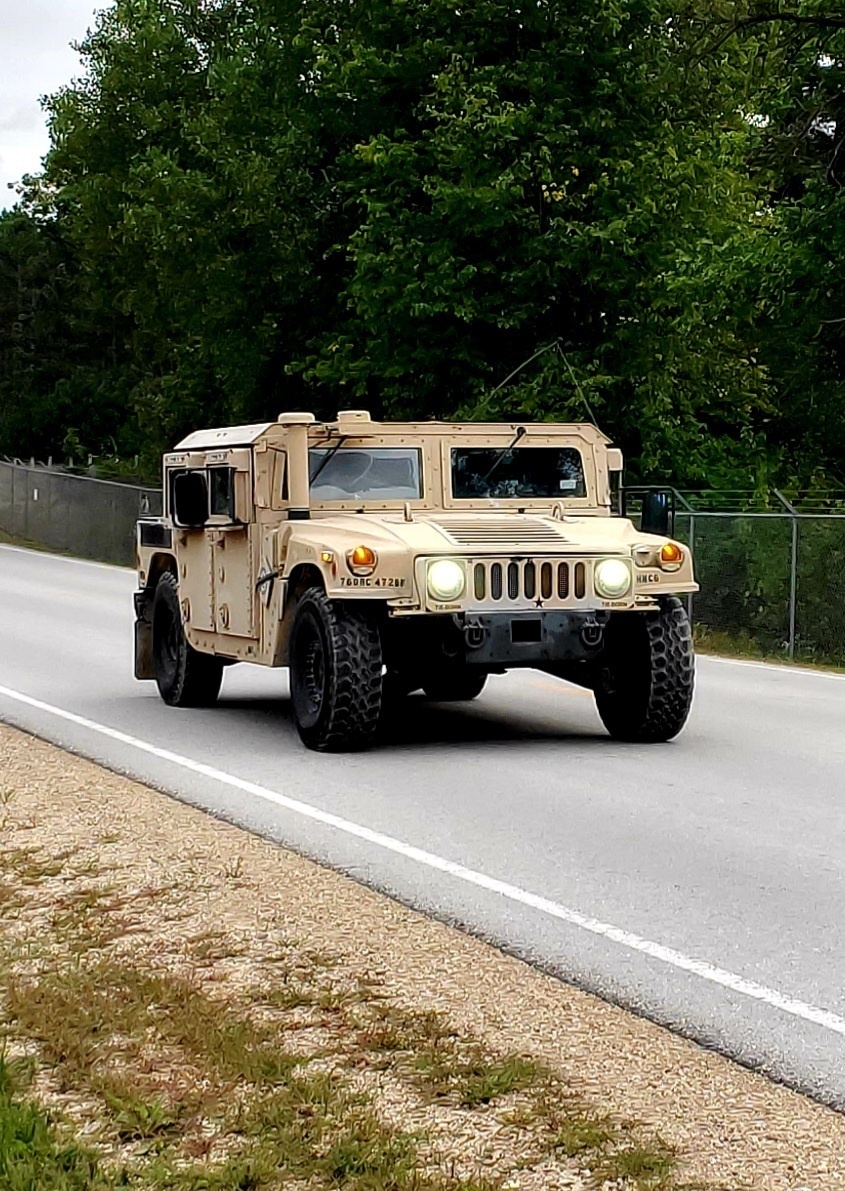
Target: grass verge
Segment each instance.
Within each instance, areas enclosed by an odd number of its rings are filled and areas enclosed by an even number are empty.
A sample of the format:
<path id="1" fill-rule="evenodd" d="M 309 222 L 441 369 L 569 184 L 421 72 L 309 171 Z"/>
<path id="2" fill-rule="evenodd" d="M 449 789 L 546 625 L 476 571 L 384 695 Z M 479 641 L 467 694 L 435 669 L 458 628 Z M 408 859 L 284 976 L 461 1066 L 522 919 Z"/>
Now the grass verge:
<path id="1" fill-rule="evenodd" d="M 98 1157 L 94 1151 L 73 1141 L 65 1142 L 59 1140 L 52 1122 L 39 1105 L 25 1096 L 32 1074 L 30 1065 L 23 1063 L 11 1063 L 0 1053 L 0 1188 L 10 1191 L 107 1191 L 116 1183 L 101 1173 Z"/>
<path id="2" fill-rule="evenodd" d="M 0 530 L 0 544 L 10 545 L 42 552 L 56 553 L 60 553 L 67 556 L 69 552 L 65 551 L 56 551 L 37 542 L 30 539 L 12 535 L 1 529 Z"/>
<path id="3" fill-rule="evenodd" d="M 730 634 L 709 630 L 697 624 L 694 628 L 694 642 L 697 653 L 754 661 L 774 663 L 801 669 L 815 669 L 838 673 L 845 673 L 845 664 L 836 660 L 829 660 L 813 655 L 799 655 L 790 659 L 785 651 L 767 651 L 751 638 L 736 637 Z"/>
<path id="4" fill-rule="evenodd" d="M 106 1191 L 120 1187 L 177 1191 L 252 1191 L 282 1187 L 298 1191 L 476 1191 L 612 1187 L 621 1191 L 681 1191 L 674 1153 L 635 1123 L 612 1120 L 529 1055 L 491 1053 L 480 1040 L 459 1032 L 439 1014 L 391 1004 L 377 979 L 350 978 L 337 957 L 312 954 L 295 941 L 235 939 L 220 931 L 184 929 L 185 906 L 193 891 L 172 882 L 127 889 L 120 871 L 99 871 L 73 853 L 0 848 L 0 1082 L 0 1191 Z"/>

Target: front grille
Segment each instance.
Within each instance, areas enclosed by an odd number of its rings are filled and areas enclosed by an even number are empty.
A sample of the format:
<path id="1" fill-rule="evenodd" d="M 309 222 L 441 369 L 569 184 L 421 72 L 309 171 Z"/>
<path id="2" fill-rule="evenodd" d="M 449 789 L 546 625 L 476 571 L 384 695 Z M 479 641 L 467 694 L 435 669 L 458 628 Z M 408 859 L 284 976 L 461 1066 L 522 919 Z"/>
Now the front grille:
<path id="1" fill-rule="evenodd" d="M 587 593 L 587 566 L 583 561 L 555 560 L 534 560 L 506 561 L 479 559 L 471 563 L 470 572 L 471 581 L 470 588 L 477 603 L 504 606 L 515 603 L 538 602 L 553 606 L 585 600 Z"/>
<path id="2" fill-rule="evenodd" d="M 495 548 L 524 553 L 527 549 L 548 546 L 560 547 L 566 540 L 555 526 L 537 518 L 514 515 L 507 518 L 484 517 L 466 521 L 458 519 L 434 523 L 454 544 L 472 548 Z"/>

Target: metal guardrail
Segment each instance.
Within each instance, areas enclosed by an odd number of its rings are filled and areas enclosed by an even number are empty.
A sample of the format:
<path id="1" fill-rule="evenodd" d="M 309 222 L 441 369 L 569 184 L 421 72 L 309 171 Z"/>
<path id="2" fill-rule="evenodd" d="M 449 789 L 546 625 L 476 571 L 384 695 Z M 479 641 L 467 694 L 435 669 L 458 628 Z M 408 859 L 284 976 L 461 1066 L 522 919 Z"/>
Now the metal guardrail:
<path id="1" fill-rule="evenodd" d="M 162 501 L 161 490 L 76 475 L 44 465 L 0 461 L 0 530 L 14 537 L 33 542 L 59 552 L 65 552 L 84 558 L 132 566 L 135 560 L 135 524 L 140 517 L 161 515 Z"/>

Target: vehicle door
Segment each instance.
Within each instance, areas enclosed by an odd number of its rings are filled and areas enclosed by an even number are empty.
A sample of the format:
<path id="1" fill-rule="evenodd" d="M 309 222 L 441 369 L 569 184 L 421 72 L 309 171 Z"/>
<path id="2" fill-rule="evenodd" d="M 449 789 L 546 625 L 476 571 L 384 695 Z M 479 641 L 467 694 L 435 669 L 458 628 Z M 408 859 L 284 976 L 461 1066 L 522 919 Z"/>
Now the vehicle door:
<path id="1" fill-rule="evenodd" d="M 216 631 L 222 634 L 246 638 L 256 638 L 256 552 L 258 545 L 253 500 L 252 453 L 249 448 L 207 453 L 209 501 L 208 533 L 211 541 L 213 618 Z"/>
<path id="2" fill-rule="evenodd" d="M 167 498 L 169 511 L 175 527 L 175 542 L 179 573 L 179 589 L 183 615 L 186 622 L 197 630 L 213 631 L 215 627 L 213 566 L 213 548 L 211 534 L 208 528 L 209 506 L 208 478 L 204 453 L 193 452 L 189 454 L 169 457 L 168 485 Z"/>

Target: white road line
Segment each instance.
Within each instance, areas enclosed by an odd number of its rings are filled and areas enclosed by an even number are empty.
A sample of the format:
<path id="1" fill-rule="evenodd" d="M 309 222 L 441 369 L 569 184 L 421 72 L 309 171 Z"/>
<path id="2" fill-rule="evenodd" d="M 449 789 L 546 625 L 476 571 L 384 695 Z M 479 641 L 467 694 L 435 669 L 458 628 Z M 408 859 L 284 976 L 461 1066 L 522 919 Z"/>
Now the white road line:
<path id="1" fill-rule="evenodd" d="M 512 885 L 336 815 L 181 755 L 1 685 L 0 696 L 56 717 L 202 776 L 374 845 L 474 886 L 494 893 L 705 980 L 845 1037 L 845 1018 L 834 1013 L 782 993 L 623 929 L 601 921 Z"/>
<path id="2" fill-rule="evenodd" d="M 696 657 L 699 662 L 703 659 L 721 664 L 745 667 L 749 668 L 770 670 L 794 676 L 812 677 L 845 681 L 845 674 L 816 669 L 797 665 L 790 665 L 744 659 L 732 658 L 699 652 Z"/>
<path id="3" fill-rule="evenodd" d="M 64 563 L 96 569 L 105 570 L 113 574 L 122 572 L 135 573 L 133 569 L 113 564 L 109 564 L 86 559 L 82 559 L 54 553 L 48 550 L 34 550 L 4 543 L 0 543 L 0 551 L 27 555 L 31 558 L 44 559 L 50 559 Z"/>

